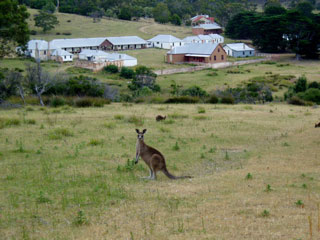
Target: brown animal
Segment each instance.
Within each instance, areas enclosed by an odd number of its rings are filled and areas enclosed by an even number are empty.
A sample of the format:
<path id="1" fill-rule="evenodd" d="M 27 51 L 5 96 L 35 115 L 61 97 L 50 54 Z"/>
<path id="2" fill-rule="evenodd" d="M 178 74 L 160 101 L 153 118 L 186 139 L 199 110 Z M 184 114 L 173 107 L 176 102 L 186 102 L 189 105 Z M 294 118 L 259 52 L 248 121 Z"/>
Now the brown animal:
<path id="1" fill-rule="evenodd" d="M 158 115 L 156 117 L 156 121 L 161 121 L 166 119 L 166 116 L 162 117 L 164 116 Z"/>
<path id="2" fill-rule="evenodd" d="M 315 128 L 316 128 L 320 127 L 320 122 L 315 124 Z"/>
<path id="3" fill-rule="evenodd" d="M 136 159 L 135 164 L 137 164 L 140 156 L 142 158 L 149 168 L 150 170 L 150 176 L 145 178 L 148 179 L 156 180 L 156 175 L 158 171 L 162 171 L 167 177 L 171 179 L 192 178 L 191 176 L 181 176 L 177 177 L 171 174 L 167 169 L 165 159 L 163 155 L 157 150 L 145 144 L 144 139 L 144 134 L 145 134 L 147 130 L 145 128 L 141 133 L 138 128 L 137 130 L 136 128 L 137 135 L 136 152 Z"/>

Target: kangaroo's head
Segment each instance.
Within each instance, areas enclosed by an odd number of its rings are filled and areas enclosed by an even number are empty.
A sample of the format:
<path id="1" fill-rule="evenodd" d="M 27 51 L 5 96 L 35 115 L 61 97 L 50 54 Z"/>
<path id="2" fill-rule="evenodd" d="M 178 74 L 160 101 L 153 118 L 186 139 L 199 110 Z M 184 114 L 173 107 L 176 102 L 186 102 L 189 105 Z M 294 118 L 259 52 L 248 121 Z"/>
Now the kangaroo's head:
<path id="1" fill-rule="evenodd" d="M 143 140 L 144 138 L 144 134 L 146 133 L 147 129 L 143 129 L 142 133 L 141 131 L 140 133 L 139 129 L 136 129 L 137 135 L 138 133 L 137 137 L 139 140 Z"/>

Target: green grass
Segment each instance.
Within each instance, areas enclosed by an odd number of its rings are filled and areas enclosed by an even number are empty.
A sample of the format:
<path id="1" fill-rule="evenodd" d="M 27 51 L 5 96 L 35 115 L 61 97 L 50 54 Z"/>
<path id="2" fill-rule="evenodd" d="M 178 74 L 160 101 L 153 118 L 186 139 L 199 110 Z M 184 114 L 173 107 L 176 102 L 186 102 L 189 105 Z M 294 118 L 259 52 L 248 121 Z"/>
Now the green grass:
<path id="1" fill-rule="evenodd" d="M 94 23 L 92 18 L 87 17 L 74 14 L 60 13 L 56 13 L 60 24 L 46 34 L 43 33 L 41 28 L 34 27 L 34 23 L 33 16 L 39 12 L 35 9 L 28 9 L 29 13 L 31 14 L 28 22 L 31 30 L 37 30 L 37 35 L 31 35 L 31 39 L 39 39 L 50 40 L 60 38 L 79 38 L 96 37 L 119 36 L 125 36 L 136 35 L 145 39 L 149 39 L 158 34 L 171 34 L 177 37 L 181 37 L 182 38 L 192 34 L 191 27 L 180 27 L 172 25 L 167 25 L 155 23 L 152 19 L 136 21 L 127 21 L 116 19 L 111 19 L 103 18 L 100 22 Z M 72 35 L 62 35 L 66 32 L 70 32 Z M 57 31 L 61 35 L 56 35 Z M 67 21 L 71 20 L 71 22 Z"/>
<path id="2" fill-rule="evenodd" d="M 269 105 L 255 105 L 251 109 L 244 105 L 191 105 L 187 104 L 155 105 L 113 103 L 102 108 L 82 108 L 66 113 L 62 111 L 58 114 L 33 106 L 33 112 L 23 109 L 1 110 L 1 119 L 35 119 L 37 124 L 13 124 L 0 130 L 0 202 L 1 208 L 0 223 L 1 239 L 69 239 L 71 235 L 75 239 L 140 239 L 275 239 L 281 235 L 289 239 L 308 238 L 308 225 L 305 216 L 317 216 L 317 195 L 320 190 L 318 161 L 319 157 L 319 135 L 313 125 L 318 119 L 318 109 L 277 104 Z M 147 181 L 139 178 L 148 175 L 148 169 L 142 160 L 138 165 L 134 165 L 137 123 L 140 129 L 147 128 L 145 139 L 147 144 L 161 151 L 165 156 L 169 171 L 176 175 L 193 175 L 193 179 L 172 181 L 159 172 L 157 181 Z M 163 123 L 156 122 L 155 117 L 160 113 L 169 117 Z M 318 240 L 319 234 L 315 230 L 314 237 Z M 199 109 L 205 109 L 205 113 L 198 113 Z M 273 191 L 265 191 L 269 185 Z M 295 115 L 292 119 L 283 116 Z M 312 114 L 305 115 L 306 110 Z M 283 147 L 285 141 L 289 146 Z"/>

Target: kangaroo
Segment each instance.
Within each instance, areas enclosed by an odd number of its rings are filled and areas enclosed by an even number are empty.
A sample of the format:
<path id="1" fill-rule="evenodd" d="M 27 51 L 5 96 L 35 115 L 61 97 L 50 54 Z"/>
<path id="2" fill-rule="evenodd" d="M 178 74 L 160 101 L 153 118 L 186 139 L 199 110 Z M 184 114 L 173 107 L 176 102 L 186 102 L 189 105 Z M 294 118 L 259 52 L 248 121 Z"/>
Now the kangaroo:
<path id="1" fill-rule="evenodd" d="M 156 117 L 156 121 L 161 121 L 166 119 L 166 116 L 162 117 L 164 116 L 158 115 Z"/>
<path id="2" fill-rule="evenodd" d="M 150 176 L 148 177 L 144 177 L 147 179 L 156 180 L 156 175 L 158 171 L 162 171 L 167 177 L 171 179 L 192 178 L 191 176 L 181 176 L 177 177 L 171 174 L 167 169 L 165 159 L 163 155 L 157 150 L 145 144 L 144 139 L 144 135 L 148 129 L 144 129 L 141 133 L 138 128 L 137 130 L 136 128 L 137 135 L 136 152 L 136 159 L 135 164 L 137 164 L 139 160 L 139 157 L 141 157 L 150 169 Z"/>
<path id="3" fill-rule="evenodd" d="M 315 124 L 315 128 L 316 128 L 320 127 L 320 122 Z"/>

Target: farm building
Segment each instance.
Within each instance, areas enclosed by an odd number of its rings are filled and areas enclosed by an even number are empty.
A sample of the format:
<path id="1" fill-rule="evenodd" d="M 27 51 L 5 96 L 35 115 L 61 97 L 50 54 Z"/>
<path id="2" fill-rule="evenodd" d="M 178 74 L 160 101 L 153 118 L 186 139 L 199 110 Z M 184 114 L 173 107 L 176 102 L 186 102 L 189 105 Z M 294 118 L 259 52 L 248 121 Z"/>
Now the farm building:
<path id="1" fill-rule="evenodd" d="M 167 53 L 167 62 L 170 63 L 211 63 L 226 62 L 227 55 L 223 48 L 220 44 L 205 43 L 201 44 L 191 43 L 180 47 L 176 47 L 171 50 Z"/>
<path id="2" fill-rule="evenodd" d="M 60 49 L 55 49 L 51 54 L 51 59 L 56 61 L 63 62 L 68 62 L 73 61 L 73 54 L 70 53 L 64 50 Z"/>
<path id="3" fill-rule="evenodd" d="M 101 45 L 101 49 L 106 50 L 127 50 L 138 49 L 142 49 L 146 48 L 148 43 L 143 39 L 139 37 L 135 36 L 126 36 L 122 37 L 107 37 L 105 41 Z"/>
<path id="4" fill-rule="evenodd" d="M 243 57 L 254 56 L 255 54 L 255 50 L 252 48 L 243 43 L 233 43 L 231 44 L 226 44 L 224 47 L 225 52 L 226 50 L 227 55 L 234 57 Z"/>
<path id="5" fill-rule="evenodd" d="M 192 33 L 195 35 L 204 34 L 202 35 L 215 34 L 221 34 L 223 32 L 221 26 L 220 26 L 216 23 L 210 23 L 208 24 L 201 24 L 192 28 Z"/>
<path id="6" fill-rule="evenodd" d="M 47 60 L 50 58 L 50 54 L 48 42 L 43 40 L 30 40 L 27 45 L 26 55 L 37 59 L 43 60 Z"/>
<path id="7" fill-rule="evenodd" d="M 182 46 L 183 44 L 182 40 L 171 35 L 158 35 L 154 37 L 148 40 L 147 40 L 149 48 L 150 47 L 154 47 L 166 49 L 171 49 L 174 47 L 178 46 Z"/>
<path id="8" fill-rule="evenodd" d="M 201 24 L 203 24 L 214 23 L 214 19 L 213 17 L 209 17 L 209 15 L 197 15 L 195 16 L 190 19 L 191 21 L 191 25 L 194 26 Z"/>
<path id="9" fill-rule="evenodd" d="M 105 52 L 100 50 L 89 50 L 87 49 L 82 51 L 79 55 L 79 59 L 94 62 L 122 62 L 120 66 L 136 66 L 137 64 L 137 59 L 126 54 L 110 53 Z M 119 64 L 114 64 L 117 65 Z"/>
<path id="10" fill-rule="evenodd" d="M 189 36 L 185 38 L 182 40 L 185 44 L 190 43 L 223 43 L 224 41 L 224 37 L 218 34 L 214 34 L 204 35 L 200 34 L 202 35 L 193 36 Z"/>
<path id="11" fill-rule="evenodd" d="M 71 53 L 76 54 L 80 53 L 82 50 L 87 49 L 96 50 L 100 49 L 102 44 L 106 39 L 107 38 L 86 38 L 66 39 L 55 39 L 51 41 L 50 40 L 49 46 L 50 44 L 50 49 L 61 49 L 67 51 Z"/>

